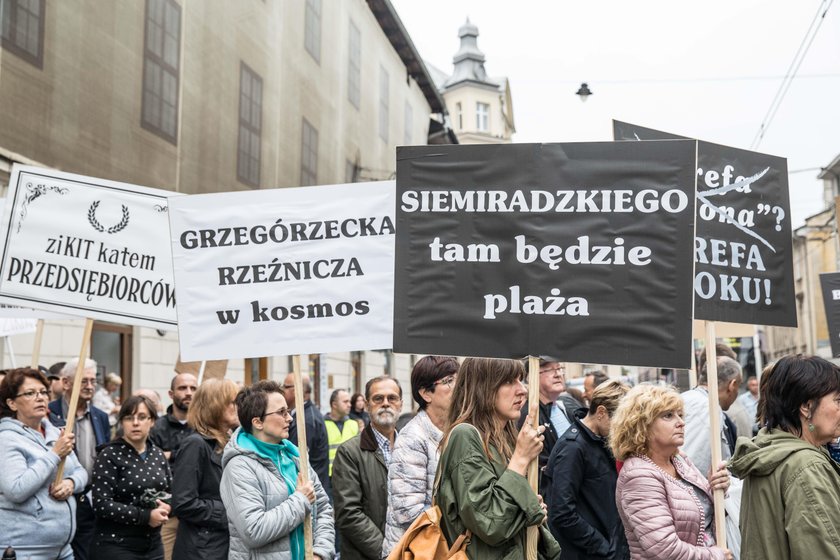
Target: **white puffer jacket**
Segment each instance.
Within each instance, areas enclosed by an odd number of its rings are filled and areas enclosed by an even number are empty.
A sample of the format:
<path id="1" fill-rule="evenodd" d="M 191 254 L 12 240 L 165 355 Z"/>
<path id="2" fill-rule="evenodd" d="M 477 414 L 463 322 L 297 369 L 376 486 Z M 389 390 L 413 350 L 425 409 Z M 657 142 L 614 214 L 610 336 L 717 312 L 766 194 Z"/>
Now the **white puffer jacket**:
<path id="1" fill-rule="evenodd" d="M 383 546 L 383 558 L 386 558 L 412 522 L 426 509 L 431 507 L 432 493 L 436 470 L 440 456 L 439 445 L 443 434 L 432 422 L 427 413 L 422 410 L 399 432 L 388 471 L 388 505 Z"/>

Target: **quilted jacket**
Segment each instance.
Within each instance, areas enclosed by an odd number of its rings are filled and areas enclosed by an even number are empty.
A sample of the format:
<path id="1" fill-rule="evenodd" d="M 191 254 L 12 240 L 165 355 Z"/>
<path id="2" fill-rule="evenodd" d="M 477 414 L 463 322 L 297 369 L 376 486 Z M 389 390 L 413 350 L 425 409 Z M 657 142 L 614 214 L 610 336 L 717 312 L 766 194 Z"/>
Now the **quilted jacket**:
<path id="1" fill-rule="evenodd" d="M 387 556 L 413 521 L 425 510 L 431 507 L 432 491 L 440 453 L 439 448 L 442 432 L 434 425 L 426 412 L 421 410 L 400 432 L 395 444 L 388 472 L 388 505 L 382 558 Z"/>
<path id="2" fill-rule="evenodd" d="M 227 515 L 230 538 L 228 560 L 293 560 L 289 534 L 298 526 L 302 524 L 307 513 L 312 513 L 313 552 L 325 560 L 331 560 L 334 555 L 334 529 L 332 509 L 327 496 L 314 470 L 310 466 L 310 477 L 315 488 L 316 502 L 313 506 L 300 492 L 289 493 L 284 479 L 274 463 L 237 444 L 240 427 L 233 434 L 224 451 L 222 458 L 223 471 L 220 484 L 220 494 Z"/>
<path id="3" fill-rule="evenodd" d="M 701 529 L 704 523 L 704 516 L 701 505 L 692 491 L 664 472 L 648 459 L 640 457 L 630 457 L 624 462 L 617 484 L 616 501 L 624 527 L 633 560 L 724 560 L 724 550 L 718 547 L 705 548 L 702 543 Z M 672 461 L 683 479 L 704 490 L 711 500 L 710 486 L 707 481 L 686 457 L 678 456 Z"/>

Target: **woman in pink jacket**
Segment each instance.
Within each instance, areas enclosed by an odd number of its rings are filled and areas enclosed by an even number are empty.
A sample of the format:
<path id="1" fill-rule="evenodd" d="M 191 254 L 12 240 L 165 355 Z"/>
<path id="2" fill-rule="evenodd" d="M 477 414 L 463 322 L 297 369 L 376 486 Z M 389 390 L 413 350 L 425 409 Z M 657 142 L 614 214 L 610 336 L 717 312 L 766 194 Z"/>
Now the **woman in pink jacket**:
<path id="1" fill-rule="evenodd" d="M 625 461 L 617 481 L 616 502 L 624 527 L 633 560 L 733 560 L 731 552 L 715 545 L 712 492 L 716 488 L 728 489 L 730 476 L 722 463 L 708 481 L 679 450 L 684 441 L 683 403 L 678 393 L 671 388 L 641 385 L 630 390 L 616 411 L 612 423 L 610 445 L 617 460 Z"/>

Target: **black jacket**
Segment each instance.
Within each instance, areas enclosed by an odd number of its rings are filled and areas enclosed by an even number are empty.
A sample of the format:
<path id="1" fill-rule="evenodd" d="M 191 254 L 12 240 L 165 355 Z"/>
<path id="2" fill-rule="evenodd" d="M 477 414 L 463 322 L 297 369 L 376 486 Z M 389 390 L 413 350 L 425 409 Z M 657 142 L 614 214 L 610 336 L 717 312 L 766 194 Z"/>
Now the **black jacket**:
<path id="1" fill-rule="evenodd" d="M 546 404 L 539 402 L 539 424 L 543 425 L 547 429 L 543 432 L 544 438 L 544 445 L 539 457 L 539 467 L 540 473 L 544 472 L 545 468 L 548 463 L 549 457 L 558 439 L 559 434 L 557 434 L 550 419 L 551 411 L 551 403 Z M 583 408 L 579 402 L 569 395 L 561 395 L 557 402 L 562 404 L 567 418 L 571 424 L 571 422 L 578 410 Z M 530 405 L 527 401 L 521 411 L 521 416 L 518 422 L 518 427 L 521 428 L 530 409 Z"/>
<path id="2" fill-rule="evenodd" d="M 150 431 L 149 438 L 155 445 L 164 451 L 170 452 L 169 463 L 171 468 L 174 470 L 174 464 L 179 447 L 184 438 L 194 432 L 186 423 L 182 424 L 172 413 L 174 405 L 170 405 L 167 409 L 166 415 L 159 417 Z"/>
<path id="3" fill-rule="evenodd" d="M 309 460 L 310 466 L 316 473 L 327 494 L 332 502 L 332 491 L 329 473 L 329 441 L 323 415 L 316 409 L 311 401 L 307 400 L 304 406 L 306 436 Z M 298 441 L 297 432 L 297 418 L 299 413 L 296 413 L 290 425 L 288 440 L 297 445 Z"/>
<path id="4" fill-rule="evenodd" d="M 93 472 L 93 509 L 96 516 L 96 530 L 100 533 L 114 534 L 120 536 L 149 536 L 160 532 L 160 527 L 154 528 L 149 526 L 151 511 L 156 507 L 153 497 L 148 496 L 149 493 L 169 493 L 171 489 L 171 478 L 168 464 L 162 451 L 151 443 L 147 442 L 147 456 L 144 460 L 133 447 L 122 439 L 118 439 L 99 448 Z"/>
<path id="5" fill-rule="evenodd" d="M 615 461 L 607 446 L 606 441 L 589 430 L 581 421 L 588 409 L 581 409 L 577 414 L 572 424 L 558 441 L 551 453 L 547 467 L 542 479 L 541 492 L 548 506 L 548 522 L 550 530 L 562 548 L 564 560 L 620 560 L 629 559 L 630 555 L 623 528 L 616 506 L 615 492 L 618 475 Z"/>
<path id="6" fill-rule="evenodd" d="M 220 496 L 220 483 L 222 474 L 221 453 L 215 452 L 216 440 L 193 432 L 180 443 L 176 462 L 177 474 L 173 476 L 172 491 L 172 515 L 180 519 L 172 556 L 175 560 L 199 558 L 203 560 L 226 560 L 228 556 L 229 537 L 228 522 L 224 505 Z"/>

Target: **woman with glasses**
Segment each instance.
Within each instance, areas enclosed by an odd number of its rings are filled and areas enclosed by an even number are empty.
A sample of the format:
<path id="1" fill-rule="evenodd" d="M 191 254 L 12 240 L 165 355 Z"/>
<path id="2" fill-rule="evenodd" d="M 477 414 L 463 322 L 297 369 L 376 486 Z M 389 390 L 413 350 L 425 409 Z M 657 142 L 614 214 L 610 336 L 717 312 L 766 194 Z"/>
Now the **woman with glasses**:
<path id="1" fill-rule="evenodd" d="M 538 457 L 543 445 L 544 426 L 533 428 L 528 420 L 519 431 L 515 427 L 528 393 L 522 381 L 525 372 L 521 363 L 513 360 L 468 358 L 462 362 L 457 375 L 443 439 L 443 449 L 438 467 L 440 479 L 434 498 L 441 511 L 441 527 L 450 546 L 461 535 L 471 532 L 471 538 L 466 550 L 468 558 L 475 560 L 504 560 L 525 558 L 527 527 L 539 527 L 538 551 L 541 558 L 552 560 L 560 558 L 560 548 L 545 525 L 547 516 L 546 507 L 539 496 L 532 491 L 526 477 L 528 465 Z"/>
<path id="2" fill-rule="evenodd" d="M 334 555 L 333 512 L 329 500 L 313 469 L 309 468 L 311 481 L 304 483 L 299 472 L 299 450 L 288 439 L 291 416 L 280 384 L 272 381 L 262 381 L 240 391 L 235 401 L 240 426 L 233 434 L 224 451 L 222 459 L 223 471 L 220 486 L 221 497 L 229 523 L 230 542 L 228 559 L 233 560 L 258 559 L 299 560 L 304 558 L 303 520 L 309 512 L 312 516 L 313 550 L 315 559 L 330 560 Z"/>
<path id="3" fill-rule="evenodd" d="M 82 492 L 87 483 L 87 473 L 73 454 L 74 436 L 58 430 L 46 419 L 50 395 L 48 379 L 38 371 L 28 368 L 6 370 L 6 376 L 0 384 L 0 439 L 2 446 L 0 453 L 0 547 L 12 546 L 19 558 L 44 559 L 73 559 L 73 553 L 70 544 L 75 532 L 76 501 L 73 495 Z M 62 481 L 56 484 L 57 467 L 63 458 L 65 462 Z"/>
<path id="4" fill-rule="evenodd" d="M 388 505 L 382 555 L 386 558 L 405 531 L 420 514 L 431 506 L 434 479 L 440 453 L 439 447 L 450 406 L 453 388 L 459 365 L 455 357 L 427 356 L 420 359 L 414 366 L 411 373 L 411 385 L 412 395 L 420 410 L 410 422 L 401 430 L 395 444 L 388 472 Z"/>
<path id="5" fill-rule="evenodd" d="M 221 455 L 230 438 L 230 432 L 239 426 L 235 402 L 238 390 L 236 383 L 229 379 L 208 379 L 194 393 L 187 415 L 188 424 L 195 432 L 186 437 L 179 446 L 174 472 L 172 498 L 173 514 L 179 521 L 173 555 L 174 560 L 198 558 L 205 560 L 227 560 L 229 538 L 228 521 L 220 493 L 220 484 L 222 473 Z"/>
<path id="6" fill-rule="evenodd" d="M 169 466 L 163 451 L 148 440 L 149 432 L 157 417 L 154 405 L 146 396 L 131 396 L 121 406 L 117 420 L 124 434 L 102 448 L 96 459 L 93 474 L 93 507 L 96 519 L 91 558 L 100 560 L 133 559 L 163 560 L 163 547 L 160 534 L 162 525 L 167 522 L 171 508 L 169 504 L 171 481 Z"/>

